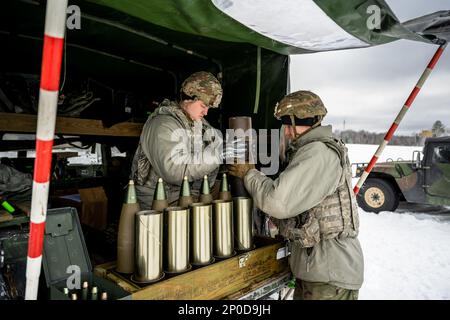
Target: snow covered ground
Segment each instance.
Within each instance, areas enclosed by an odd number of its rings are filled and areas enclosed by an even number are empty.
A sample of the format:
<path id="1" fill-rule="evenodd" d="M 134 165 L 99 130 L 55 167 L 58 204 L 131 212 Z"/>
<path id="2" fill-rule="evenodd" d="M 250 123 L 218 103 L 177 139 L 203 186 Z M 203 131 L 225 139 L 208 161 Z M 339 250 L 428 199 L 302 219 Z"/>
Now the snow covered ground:
<path id="1" fill-rule="evenodd" d="M 421 220 L 412 213 L 401 213 L 383 212 L 379 214 L 369 213 L 360 210 L 360 233 L 359 237 L 363 250 L 365 261 L 365 280 L 360 292 L 360 299 L 450 299 L 450 221 L 437 221 L 431 214 L 428 219 L 422 214 Z"/>
<path id="2" fill-rule="evenodd" d="M 404 205 L 395 212 L 383 212 L 379 214 L 365 212 L 360 209 L 360 232 L 359 237 L 363 250 L 365 262 L 365 280 L 360 291 L 360 299 L 382 299 L 386 300 L 395 299 L 450 299 L 450 208 L 431 208 L 426 206 Z M 378 146 L 364 145 L 348 145 L 350 161 L 355 162 L 368 162 Z M 388 158 L 410 160 L 413 150 L 421 150 L 421 147 L 408 147 L 388 146 L 380 160 L 383 161 Z"/>
<path id="3" fill-rule="evenodd" d="M 388 146 L 384 150 L 379 160 L 381 162 L 392 160 L 396 161 L 399 160 L 412 160 L 413 151 L 422 151 L 423 147 L 421 146 Z M 369 162 L 377 149 L 378 145 L 349 144 L 348 144 L 347 145 L 349 152 L 350 163 L 365 162 Z"/>

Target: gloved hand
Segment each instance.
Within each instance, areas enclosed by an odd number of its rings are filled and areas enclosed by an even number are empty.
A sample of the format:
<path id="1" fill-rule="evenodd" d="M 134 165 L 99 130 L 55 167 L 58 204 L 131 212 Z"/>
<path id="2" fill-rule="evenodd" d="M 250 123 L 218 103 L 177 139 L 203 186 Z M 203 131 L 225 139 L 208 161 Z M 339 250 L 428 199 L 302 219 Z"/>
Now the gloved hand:
<path id="1" fill-rule="evenodd" d="M 223 162 L 228 163 L 235 163 L 234 159 L 241 160 L 240 162 L 244 162 L 242 161 L 245 160 L 245 156 L 247 152 L 247 148 L 246 144 L 245 137 L 236 137 L 234 140 L 225 142 L 223 151 L 221 155 Z"/>
<path id="2" fill-rule="evenodd" d="M 256 165 L 248 163 L 244 163 L 242 164 L 232 164 L 228 166 L 228 173 L 231 175 L 242 179 L 247 174 L 250 169 L 254 169 Z"/>
<path id="3" fill-rule="evenodd" d="M 245 137 L 241 136 L 232 138 L 234 140 L 228 139 L 226 142 L 219 138 L 212 139 L 208 146 L 204 150 L 203 158 L 205 163 L 229 163 L 231 164 L 235 162 L 244 162 L 246 155 L 248 152 L 247 148 L 249 147 Z"/>

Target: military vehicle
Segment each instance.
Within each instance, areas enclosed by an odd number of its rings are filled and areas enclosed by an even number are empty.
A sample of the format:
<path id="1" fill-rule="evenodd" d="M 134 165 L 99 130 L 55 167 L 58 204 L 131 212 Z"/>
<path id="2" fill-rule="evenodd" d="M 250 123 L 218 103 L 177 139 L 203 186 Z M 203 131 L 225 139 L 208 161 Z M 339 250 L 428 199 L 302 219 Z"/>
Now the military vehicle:
<path id="1" fill-rule="evenodd" d="M 363 210 L 371 212 L 391 211 L 395 211 L 399 204 L 399 200 L 414 203 L 436 205 L 450 205 L 450 136 L 448 137 L 430 138 L 426 139 L 423 151 L 414 151 L 413 156 L 411 161 L 389 161 L 376 164 L 359 193 L 357 197 L 358 204 Z M 360 176 L 365 169 L 365 165 L 359 165 L 356 169 L 356 176 Z"/>

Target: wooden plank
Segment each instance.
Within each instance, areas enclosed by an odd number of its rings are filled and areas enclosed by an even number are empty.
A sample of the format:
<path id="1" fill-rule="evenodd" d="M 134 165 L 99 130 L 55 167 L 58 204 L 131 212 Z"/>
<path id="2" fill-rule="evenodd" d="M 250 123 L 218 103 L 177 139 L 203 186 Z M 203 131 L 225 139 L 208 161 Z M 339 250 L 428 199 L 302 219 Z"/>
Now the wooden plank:
<path id="1" fill-rule="evenodd" d="M 20 226 L 23 224 L 28 224 L 29 222 L 29 217 L 25 216 L 27 215 L 20 214 L 19 215 L 11 216 L 13 217 L 11 220 L 3 221 L 0 223 L 0 228 L 4 228 L 14 226 Z"/>
<path id="2" fill-rule="evenodd" d="M 104 136 L 131 137 L 139 137 L 143 127 L 143 123 L 124 122 L 116 124 L 109 128 L 104 127 L 101 120 L 86 119 L 63 117 L 57 117 L 56 121 L 55 134 L 89 135 Z M 0 113 L 0 132 L 15 132 L 36 133 L 37 115 L 6 113 Z"/>
<path id="3" fill-rule="evenodd" d="M 114 270 L 116 266 L 116 262 L 111 262 L 97 266 L 94 270 L 94 273 L 96 276 L 110 280 L 118 285 L 126 291 L 130 293 L 134 292 L 140 289 L 140 287 L 132 283 L 123 277 L 112 271 Z"/>
<path id="4" fill-rule="evenodd" d="M 262 290 L 262 292 L 258 292 L 258 296 L 266 295 L 267 293 L 271 293 L 274 289 L 278 287 L 280 283 L 286 283 L 286 280 L 291 278 L 292 274 L 290 270 L 280 274 L 276 274 L 272 276 L 261 282 L 252 285 L 242 290 L 240 290 L 230 295 L 225 298 L 227 300 L 236 300 L 249 297 L 255 295 L 257 290 Z"/>
<path id="5" fill-rule="evenodd" d="M 117 284 L 119 286 L 126 291 L 130 293 L 132 293 L 140 289 L 139 288 L 139 287 L 126 279 L 114 273 L 108 273 L 107 277 L 106 278 Z"/>
<path id="6" fill-rule="evenodd" d="M 275 275 L 281 275 L 289 271 L 287 258 L 276 260 L 277 249 L 285 247 L 284 242 L 277 242 L 269 238 L 258 238 L 258 243 L 263 246 L 248 252 L 189 272 L 169 278 L 145 287 L 137 287 L 132 281 L 115 272 L 115 262 L 100 265 L 95 268 L 95 274 L 121 284 L 124 289 L 132 293 L 132 300 L 180 300 L 185 299 L 189 300 L 202 299 L 208 300 L 228 298 L 239 292 L 238 296 L 261 285 L 267 279 Z M 124 282 L 130 284 L 127 288 L 123 286 Z"/>
<path id="7" fill-rule="evenodd" d="M 179 300 L 186 299 L 191 300 L 200 299 L 204 300 L 219 299 L 223 298 L 235 292 L 264 280 L 274 274 L 283 272 L 288 269 L 287 259 L 276 260 L 276 253 L 278 248 L 283 246 L 279 244 L 275 244 L 266 247 L 260 248 L 244 254 L 186 273 L 164 281 L 148 286 L 132 294 L 132 299 L 137 300 L 148 300 L 152 299 L 163 300 Z M 243 267 L 239 267 L 239 259 L 248 254 L 248 258 Z"/>
<path id="8" fill-rule="evenodd" d="M 0 223 L 2 222 L 9 221 L 13 219 L 13 216 L 11 214 L 6 211 L 1 210 L 0 213 Z"/>

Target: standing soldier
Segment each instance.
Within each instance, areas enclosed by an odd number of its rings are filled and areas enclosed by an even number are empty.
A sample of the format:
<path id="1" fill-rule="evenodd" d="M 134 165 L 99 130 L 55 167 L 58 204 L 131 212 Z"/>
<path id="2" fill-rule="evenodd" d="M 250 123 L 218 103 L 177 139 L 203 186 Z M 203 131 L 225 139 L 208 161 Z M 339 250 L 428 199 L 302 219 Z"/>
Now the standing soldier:
<path id="1" fill-rule="evenodd" d="M 297 91 L 286 96 L 275 106 L 275 117 L 282 121 L 284 136 L 291 141 L 286 153 L 287 167 L 274 181 L 257 170 L 250 164 L 234 164 L 229 167 L 230 174 L 244 179 L 245 187 L 252 197 L 256 206 L 264 212 L 276 219 L 280 219 L 279 224 L 280 233 L 289 241 L 291 249 L 290 267 L 297 280 L 294 299 L 304 300 L 308 299 L 335 299 L 356 300 L 363 281 L 363 271 L 364 267 L 362 249 L 357 238 L 359 223 L 356 201 L 351 184 L 351 170 L 346 148 L 342 141 L 332 138 L 332 126 L 321 126 L 321 122 L 327 111 L 320 98 L 311 91 Z"/>
<path id="2" fill-rule="evenodd" d="M 166 189 L 169 205 L 175 205 L 178 199 L 183 178 L 187 176 L 191 186 L 191 192 L 194 197 L 198 196 L 204 175 L 208 176 L 209 185 L 213 186 L 216 178 L 221 161 L 221 153 L 218 148 L 222 146 L 222 140 L 219 134 L 204 118 L 208 112 L 209 108 L 217 108 L 221 102 L 222 94 L 222 87 L 218 80 L 209 72 L 200 71 L 189 76 L 182 84 L 180 95 L 180 102 L 165 100 L 159 106 L 150 116 L 143 127 L 138 148 L 134 156 L 131 174 L 136 186 L 136 194 L 141 210 L 151 209 L 154 193 L 158 178 L 162 178 L 166 185 Z M 213 138 L 209 141 L 204 141 L 203 134 L 208 131 Z M 198 142 L 197 148 L 192 146 Z M 213 153 L 211 149 L 218 149 Z M 180 147 L 180 137 L 182 141 Z"/>

